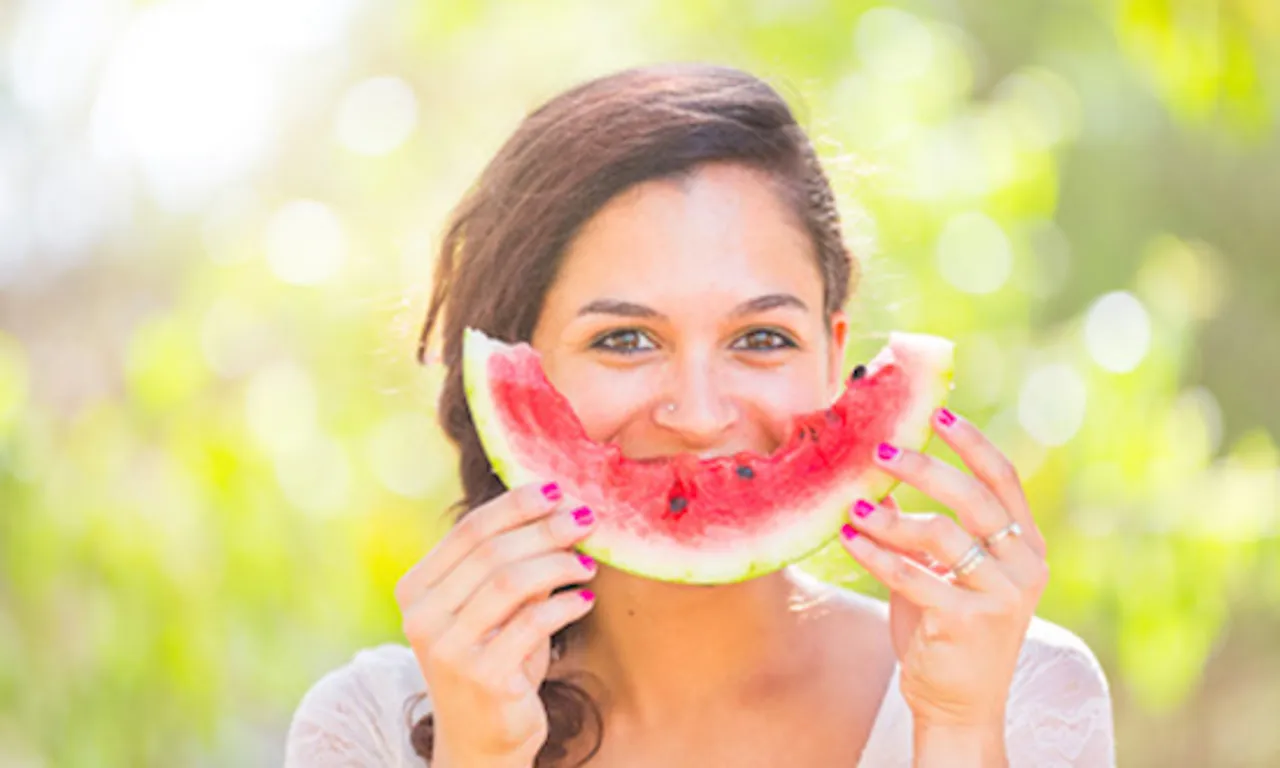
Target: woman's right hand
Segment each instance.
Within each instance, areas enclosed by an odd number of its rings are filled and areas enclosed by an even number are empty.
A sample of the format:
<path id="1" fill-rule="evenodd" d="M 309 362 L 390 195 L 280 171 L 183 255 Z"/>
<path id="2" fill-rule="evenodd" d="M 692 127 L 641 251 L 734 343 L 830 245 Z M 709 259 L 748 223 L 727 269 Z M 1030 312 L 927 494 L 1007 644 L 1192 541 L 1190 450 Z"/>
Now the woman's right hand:
<path id="1" fill-rule="evenodd" d="M 529 768 L 547 738 L 547 714 L 537 693 L 550 667 L 550 635 L 586 614 L 595 602 L 589 590 L 572 590 L 550 596 L 555 588 L 587 581 L 597 572 L 593 560 L 572 550 L 572 546 L 589 534 L 595 522 L 590 510 L 567 502 L 554 483 L 526 485 L 505 493 L 468 513 L 434 548 L 399 580 L 394 593 L 402 614 L 403 629 L 426 680 L 434 712 L 434 764 L 454 767 Z"/>

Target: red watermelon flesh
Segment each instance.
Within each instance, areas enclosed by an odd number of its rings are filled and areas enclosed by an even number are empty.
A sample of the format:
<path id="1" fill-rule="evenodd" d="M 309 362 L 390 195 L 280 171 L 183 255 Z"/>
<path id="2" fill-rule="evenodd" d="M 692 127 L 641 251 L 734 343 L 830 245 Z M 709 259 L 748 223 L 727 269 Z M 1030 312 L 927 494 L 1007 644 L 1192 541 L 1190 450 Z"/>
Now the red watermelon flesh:
<path id="1" fill-rule="evenodd" d="M 704 584 L 740 581 L 776 570 L 821 548 L 838 530 L 855 498 L 882 498 L 895 481 L 875 467 L 871 456 L 881 441 L 918 450 L 930 436 L 930 418 L 951 387 L 953 345 L 945 339 L 917 334 L 891 333 L 887 346 L 856 376 L 850 377 L 843 394 L 827 409 L 796 417 L 788 440 L 768 455 L 745 453 L 707 459 L 681 455 L 651 459 L 627 459 L 616 445 L 591 441 L 565 397 L 546 379 L 537 352 L 526 344 L 508 345 L 469 329 L 465 337 L 464 376 L 468 400 L 479 435 L 495 471 L 508 487 L 552 479 L 595 511 L 600 523 L 579 548 L 601 561 L 628 572 L 663 580 Z"/>

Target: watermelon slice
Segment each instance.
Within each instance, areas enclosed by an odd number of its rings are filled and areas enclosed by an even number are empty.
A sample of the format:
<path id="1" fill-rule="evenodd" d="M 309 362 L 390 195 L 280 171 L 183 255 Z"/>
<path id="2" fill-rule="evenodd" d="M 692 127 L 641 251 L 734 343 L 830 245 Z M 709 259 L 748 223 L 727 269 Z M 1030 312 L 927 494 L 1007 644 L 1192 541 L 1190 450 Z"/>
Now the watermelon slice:
<path id="1" fill-rule="evenodd" d="M 897 482 L 874 466 L 872 455 L 880 442 L 921 450 L 931 434 L 930 417 L 951 390 L 953 343 L 940 337 L 895 332 L 869 365 L 856 368 L 843 393 L 830 408 L 796 417 L 789 439 L 769 455 L 746 453 L 706 459 L 685 455 L 640 460 L 623 457 L 618 446 L 591 441 L 566 399 L 545 377 L 538 353 L 526 344 L 508 345 L 469 328 L 464 337 L 464 384 L 474 423 L 495 472 L 508 487 L 553 479 L 597 513 L 598 527 L 578 547 L 598 560 L 628 572 L 659 580 L 698 584 L 738 582 L 777 570 L 819 549 L 838 532 L 855 498 L 882 499 Z"/>

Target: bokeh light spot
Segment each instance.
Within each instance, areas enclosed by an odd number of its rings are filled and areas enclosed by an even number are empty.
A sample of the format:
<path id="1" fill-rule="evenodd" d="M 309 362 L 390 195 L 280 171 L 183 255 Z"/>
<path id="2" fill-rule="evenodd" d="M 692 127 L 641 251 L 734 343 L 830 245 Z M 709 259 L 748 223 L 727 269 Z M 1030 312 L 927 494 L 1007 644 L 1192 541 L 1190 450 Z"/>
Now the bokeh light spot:
<path id="1" fill-rule="evenodd" d="M 1025 380 L 1019 394 L 1018 418 L 1024 430 L 1043 445 L 1052 447 L 1065 444 L 1077 433 L 1083 423 L 1086 408 L 1087 388 L 1080 374 L 1071 365 L 1058 363 L 1045 365 L 1032 371 Z"/>
<path id="2" fill-rule="evenodd" d="M 1117 373 L 1125 373 L 1137 367 L 1149 350 L 1151 339 L 1151 325 L 1146 309 L 1139 300 L 1130 293 L 1123 291 L 1118 291 L 1101 296 L 1089 309 L 1085 324 L 1085 341 L 1089 352 L 1097 364 L 1106 370 Z"/>
<path id="3" fill-rule="evenodd" d="M 376 426 L 369 436 L 367 444 L 367 455 L 376 476 L 386 488 L 399 495 L 414 499 L 426 497 L 442 483 L 450 469 L 444 462 L 424 461 L 424 457 L 433 455 L 441 447 L 432 437 L 438 433 L 438 426 L 423 413 L 407 411 L 390 415 Z"/>
<path id="4" fill-rule="evenodd" d="M 997 223 L 981 212 L 965 212 L 952 217 L 943 228 L 936 245 L 936 257 L 939 270 L 944 279 L 961 291 L 974 294 L 988 294 L 998 289 L 1008 280 L 1012 266 L 1012 247 L 1005 233 Z"/>
<path id="5" fill-rule="evenodd" d="M 272 273 L 285 282 L 297 285 L 314 285 L 322 283 L 334 277 L 340 269 L 346 257 L 346 238 L 341 222 L 328 206 L 313 200 L 297 200 L 286 204 L 274 214 L 268 224 L 266 236 L 266 254 Z"/>
<path id="6" fill-rule="evenodd" d="M 1163 235 L 1154 239 L 1149 245 L 1135 280 L 1138 293 L 1157 315 L 1180 321 L 1191 319 L 1207 319 L 1217 314 L 1225 300 L 1229 289 L 1228 274 L 1215 250 L 1203 242 L 1188 242 L 1169 235 Z"/>
<path id="7" fill-rule="evenodd" d="M 892 8 L 874 8 L 863 13 L 859 19 L 855 34 L 857 50 L 868 68 L 878 77 L 892 81 L 909 80 L 926 74 L 932 66 L 934 47 L 932 33 L 926 24 L 912 13 Z"/>
<path id="8" fill-rule="evenodd" d="M 311 513 L 327 514 L 339 511 L 347 506 L 351 494 L 352 476 L 350 463 L 343 445 L 329 436 L 318 436 L 277 457 L 275 463 L 277 480 L 287 499 L 298 508 Z"/>
<path id="9" fill-rule="evenodd" d="M 417 124 L 418 104 L 413 90 L 404 80 L 394 77 L 374 77 L 357 84 L 347 91 L 341 102 L 336 120 L 335 131 L 339 143 L 352 152 L 372 156 L 384 155 L 396 149 L 411 135 Z"/>
<path id="10" fill-rule="evenodd" d="M 292 362 L 278 362 L 254 374 L 250 380 L 246 393 L 246 419 L 250 430 L 259 443 L 274 453 L 284 453 L 296 449 L 314 439 L 318 430 L 317 423 L 318 399 L 310 373 Z"/>
<path id="11" fill-rule="evenodd" d="M 160 203 L 174 210 L 187 210 L 200 203 L 211 189 L 250 170 L 261 156 L 271 135 L 275 92 L 269 60 L 262 50 L 244 45 L 246 20 L 229 11 L 232 6 L 213 3 L 177 2 L 149 5 L 137 13 L 112 50 L 93 112 L 94 146 L 105 156 L 127 155 L 139 160 Z"/>
<path id="12" fill-rule="evenodd" d="M 1030 150 L 1048 149 L 1075 136 L 1079 129 L 1079 99 L 1072 86 L 1060 75 L 1044 68 L 1030 68 L 1010 74 L 993 89 L 995 102 L 1009 124 L 1017 143 Z"/>

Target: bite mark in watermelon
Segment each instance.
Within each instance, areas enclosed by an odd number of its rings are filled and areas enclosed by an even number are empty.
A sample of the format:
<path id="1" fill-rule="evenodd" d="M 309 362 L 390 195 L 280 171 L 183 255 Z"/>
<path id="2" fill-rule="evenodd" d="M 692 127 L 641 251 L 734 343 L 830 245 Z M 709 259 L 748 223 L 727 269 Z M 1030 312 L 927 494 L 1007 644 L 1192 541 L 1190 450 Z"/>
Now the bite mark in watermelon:
<path id="1" fill-rule="evenodd" d="M 591 440 L 566 399 L 545 377 L 538 353 L 526 344 L 509 345 L 467 328 L 464 339 L 464 384 L 474 423 L 494 471 L 508 487 L 552 479 L 596 512 L 597 528 L 578 547 L 597 560 L 631 573 L 661 580 L 698 584 L 737 582 L 773 572 L 816 551 L 837 533 L 856 498 L 881 499 L 898 482 L 875 466 L 871 454 L 881 442 L 922 450 L 932 433 L 930 417 L 952 388 L 953 343 L 941 337 L 893 332 L 883 350 L 851 376 L 842 395 L 829 408 L 796 417 L 788 440 L 768 455 L 747 452 L 708 459 L 685 455 L 640 460 L 624 457 L 617 446 Z"/>

